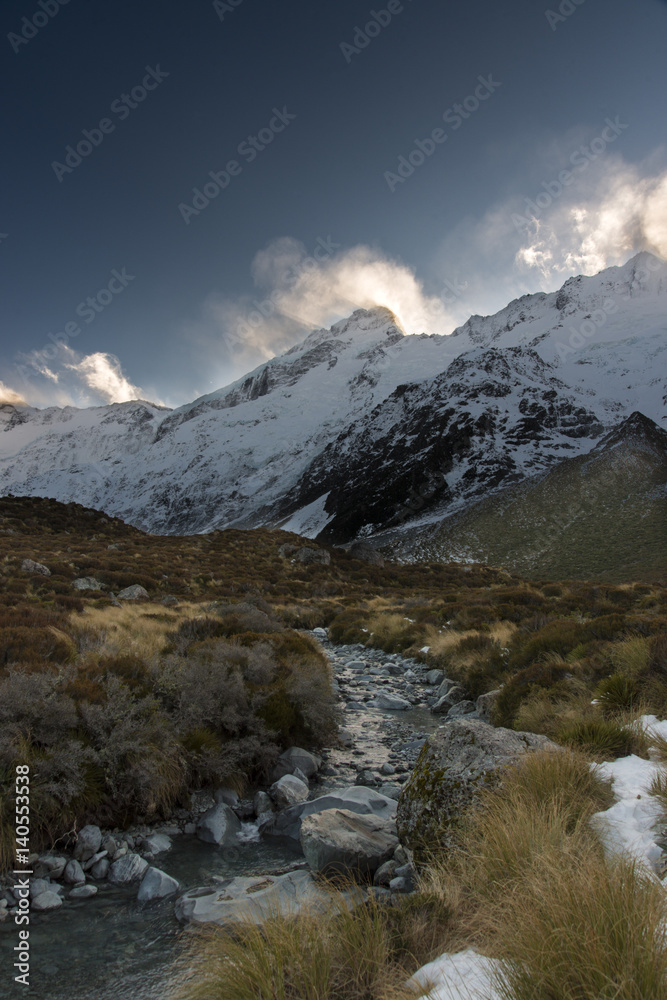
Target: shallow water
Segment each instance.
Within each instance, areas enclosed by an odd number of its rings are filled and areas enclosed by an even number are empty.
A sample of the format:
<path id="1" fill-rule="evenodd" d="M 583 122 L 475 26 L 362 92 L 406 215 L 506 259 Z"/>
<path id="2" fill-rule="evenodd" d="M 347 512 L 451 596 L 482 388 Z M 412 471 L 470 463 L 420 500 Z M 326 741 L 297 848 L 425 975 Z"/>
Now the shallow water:
<path id="1" fill-rule="evenodd" d="M 174 917 L 174 897 L 140 907 L 135 901 L 137 886 L 123 889 L 100 883 L 97 897 L 67 904 L 52 914 L 32 914 L 30 928 L 31 972 L 29 989 L 13 982 L 11 952 L 18 941 L 18 929 L 11 918 L 0 926 L 0 997 L 17 996 L 53 1000 L 164 1000 L 171 977 L 170 968 L 188 935 Z M 173 849 L 157 857 L 155 864 L 180 880 L 184 889 L 211 884 L 212 876 L 259 874 L 282 867 L 301 857 L 271 843 L 241 843 L 235 848 L 220 848 L 199 842 L 195 836 L 173 837 Z"/>

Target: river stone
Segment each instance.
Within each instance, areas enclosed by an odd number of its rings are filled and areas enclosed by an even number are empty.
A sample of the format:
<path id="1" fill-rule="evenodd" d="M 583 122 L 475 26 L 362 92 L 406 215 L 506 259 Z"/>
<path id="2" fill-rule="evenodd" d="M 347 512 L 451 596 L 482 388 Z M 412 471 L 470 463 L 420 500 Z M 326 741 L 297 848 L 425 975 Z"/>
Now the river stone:
<path id="1" fill-rule="evenodd" d="M 101 860 L 107 856 L 108 851 L 99 851 L 81 865 L 85 873 L 90 870 Z"/>
<path id="2" fill-rule="evenodd" d="M 331 809 L 344 809 L 362 815 L 373 815 L 383 818 L 395 819 L 397 803 L 392 799 L 380 794 L 373 788 L 362 786 L 349 786 L 342 789 L 337 789 L 328 794 L 289 808 L 274 817 L 273 825 L 265 832 L 273 836 L 286 837 L 299 843 L 301 825 L 303 817 Z"/>
<path id="3" fill-rule="evenodd" d="M 85 874 L 80 864 L 77 860 L 70 860 L 67 864 L 64 870 L 63 877 L 64 882 L 72 885 L 85 882 L 86 878 Z"/>
<path id="4" fill-rule="evenodd" d="M 107 878 L 111 862 L 109 860 L 107 856 L 96 863 L 90 870 L 90 875 L 96 880 L 103 880 Z"/>
<path id="5" fill-rule="evenodd" d="M 155 899 L 160 899 L 176 893 L 180 887 L 179 882 L 174 878 L 170 876 L 163 871 L 154 867 L 148 867 L 144 875 L 138 891 L 137 902 L 148 902 Z"/>
<path id="6" fill-rule="evenodd" d="M 172 846 L 171 839 L 166 835 L 157 833 L 153 833 L 143 839 L 141 843 L 141 849 L 154 855 L 170 850 Z"/>
<path id="7" fill-rule="evenodd" d="M 138 855 L 133 853 L 128 853 L 116 861 L 111 864 L 108 873 L 108 879 L 112 884 L 119 885 L 127 885 L 140 879 L 148 867 L 148 863 Z"/>
<path id="8" fill-rule="evenodd" d="M 294 745 L 281 754 L 272 772 L 272 780 L 275 782 L 285 775 L 294 773 L 294 769 L 298 768 L 307 779 L 313 777 L 319 769 L 322 762 L 320 757 Z"/>
<path id="9" fill-rule="evenodd" d="M 378 867 L 374 875 L 373 881 L 373 885 L 388 888 L 390 882 L 396 875 L 397 862 L 393 857 Z"/>
<path id="10" fill-rule="evenodd" d="M 360 815 L 344 809 L 331 809 L 305 817 L 301 825 L 300 841 L 304 855 L 311 868 L 319 873 L 366 875 L 374 873 L 380 865 L 391 858 L 398 843 L 394 819 L 385 819 L 371 815 Z"/>
<path id="11" fill-rule="evenodd" d="M 249 922 L 258 925 L 274 915 L 297 915 L 304 909 L 308 912 L 325 912 L 333 906 L 331 896 L 317 885 L 310 872 L 299 870 L 280 876 L 237 877 L 223 880 L 214 888 L 200 888 L 189 891 L 175 902 L 175 914 L 180 923 L 191 922 L 197 924 L 211 923 L 226 927 Z"/>
<path id="12" fill-rule="evenodd" d="M 55 909 L 63 905 L 63 900 L 55 891 L 47 891 L 36 897 L 31 903 L 31 908 L 36 911 L 44 912 Z"/>
<path id="13" fill-rule="evenodd" d="M 38 876 L 47 875 L 52 879 L 59 879 L 63 875 L 68 859 L 64 857 L 50 854 L 44 854 L 39 856 L 39 860 L 35 866 L 35 871 Z"/>
<path id="14" fill-rule="evenodd" d="M 399 696 L 380 692 L 374 700 L 376 707 L 386 710 L 397 711 L 403 711 L 411 708 L 410 702 Z"/>
<path id="15" fill-rule="evenodd" d="M 256 816 L 258 817 L 264 813 L 273 812 L 273 804 L 269 795 L 263 791 L 258 791 L 253 800 L 253 806 Z"/>
<path id="16" fill-rule="evenodd" d="M 200 818 L 197 824 L 196 833 L 197 837 L 204 842 L 228 846 L 236 843 L 236 836 L 241 830 L 241 823 L 230 807 L 223 803 L 219 803 L 206 811 Z"/>
<path id="17" fill-rule="evenodd" d="M 237 805 L 239 801 L 239 794 L 233 789 L 226 786 L 222 786 L 215 791 L 214 798 L 216 804 L 223 803 L 231 807 L 233 807 Z"/>
<path id="18" fill-rule="evenodd" d="M 283 776 L 270 787 L 269 791 L 273 800 L 279 808 L 286 808 L 304 801 L 308 798 L 309 790 L 308 785 L 292 774 L 287 774 Z"/>
<path id="19" fill-rule="evenodd" d="M 51 884 L 49 880 L 40 878 L 34 878 L 29 880 L 29 895 L 31 900 L 37 897 L 43 893 L 51 891 Z"/>
<path id="20" fill-rule="evenodd" d="M 557 750 L 557 746 L 543 736 L 493 727 L 477 719 L 463 718 L 450 722 L 430 736 L 422 749 L 412 774 L 403 788 L 398 802 L 397 827 L 401 843 L 422 857 L 430 848 L 453 846 L 453 830 L 468 809 L 476 803 L 482 790 L 499 782 L 502 767 L 515 763 L 526 750 L 540 749 Z"/>
<path id="21" fill-rule="evenodd" d="M 97 887 L 89 884 L 82 886 L 76 887 L 71 890 L 68 899 L 84 899 L 89 898 L 97 894 Z"/>
<path id="22" fill-rule="evenodd" d="M 94 825 L 87 825 L 80 830 L 77 837 L 77 841 L 73 852 L 75 859 L 84 862 L 88 860 L 99 851 L 102 841 L 102 833 L 99 827 Z"/>
<path id="23" fill-rule="evenodd" d="M 427 683 L 432 686 L 436 686 L 441 684 L 445 678 L 444 672 L 439 669 L 431 669 L 426 673 L 425 678 Z"/>
<path id="24" fill-rule="evenodd" d="M 447 720 L 457 719 L 470 714 L 476 711 L 475 703 L 469 700 L 463 700 L 452 706 L 447 713 Z"/>

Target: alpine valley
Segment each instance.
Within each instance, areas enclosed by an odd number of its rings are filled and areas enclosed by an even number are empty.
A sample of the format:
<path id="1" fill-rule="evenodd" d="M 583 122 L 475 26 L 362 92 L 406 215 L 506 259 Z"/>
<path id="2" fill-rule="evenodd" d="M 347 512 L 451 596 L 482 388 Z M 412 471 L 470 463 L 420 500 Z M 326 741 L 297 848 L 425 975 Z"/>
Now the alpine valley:
<path id="1" fill-rule="evenodd" d="M 3 494 L 43 496 L 93 507 L 155 534 L 204 533 L 223 528 L 276 527 L 338 545 L 365 537 L 401 561 L 462 559 L 506 565 L 526 575 L 657 578 L 666 564 L 665 496 L 667 489 L 667 264 L 642 252 L 622 266 L 568 279 L 558 292 L 524 295 L 491 317 L 474 316 L 452 333 L 405 335 L 394 315 L 384 307 L 357 311 L 328 330 L 320 330 L 236 382 L 174 410 L 141 400 L 90 408 L 34 408 L 6 404 L 0 407 L 0 488 Z"/>

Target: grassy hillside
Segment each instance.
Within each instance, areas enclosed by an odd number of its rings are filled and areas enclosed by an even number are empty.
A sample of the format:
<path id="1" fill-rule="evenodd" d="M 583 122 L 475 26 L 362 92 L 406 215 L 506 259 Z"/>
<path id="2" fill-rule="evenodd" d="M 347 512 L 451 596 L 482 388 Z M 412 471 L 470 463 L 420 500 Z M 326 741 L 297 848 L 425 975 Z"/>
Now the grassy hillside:
<path id="1" fill-rule="evenodd" d="M 614 753 L 628 747 L 619 713 L 667 710 L 667 590 L 659 585 L 526 581 L 503 570 L 456 564 L 370 565 L 330 548 L 329 563 L 302 563 L 285 544 L 315 546 L 281 530 L 227 531 L 192 537 L 150 536 L 93 510 L 45 499 L 8 497 L 0 500 L 0 868 L 11 852 L 12 776 L 15 763 L 30 763 L 34 845 L 46 844 L 84 822 L 118 825 L 165 816 L 196 788 L 225 781 L 246 789 L 263 780 L 280 749 L 294 742 L 314 747 L 334 741 L 338 715 L 329 685 L 329 666 L 318 646 L 298 629 L 328 626 L 333 639 L 415 654 L 460 682 L 470 699 L 505 684 L 495 710 L 499 722 L 553 735 L 564 741 Z M 134 602 L 119 602 L 111 595 L 138 583 L 150 596 Z M 74 580 L 93 577 L 101 589 L 77 591 Z M 44 574 L 23 560 L 33 560 L 50 571 Z"/>
<path id="2" fill-rule="evenodd" d="M 435 526 L 411 531 L 403 543 L 397 534 L 382 547 L 384 552 L 392 550 L 398 559 L 468 559 L 506 568 L 525 577 L 547 579 L 593 579 L 618 583 L 638 580 L 667 582 L 667 435 L 648 421 L 638 434 L 627 431 L 607 438 L 589 454 L 566 460 L 547 473 L 502 490 Z"/>

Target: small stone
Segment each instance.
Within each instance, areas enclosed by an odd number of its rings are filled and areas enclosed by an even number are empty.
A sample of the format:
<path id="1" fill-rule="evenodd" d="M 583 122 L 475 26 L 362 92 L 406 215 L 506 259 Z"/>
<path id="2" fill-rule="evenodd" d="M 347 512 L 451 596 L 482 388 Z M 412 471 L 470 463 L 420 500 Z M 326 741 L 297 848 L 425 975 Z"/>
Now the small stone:
<path id="1" fill-rule="evenodd" d="M 90 884 L 73 888 L 69 894 L 69 899 L 87 899 L 97 894 L 97 887 Z"/>
<path id="2" fill-rule="evenodd" d="M 107 877 L 111 862 L 109 861 L 108 857 L 104 857 L 95 864 L 90 870 L 91 877 L 100 881 L 106 879 Z"/>
<path id="3" fill-rule="evenodd" d="M 108 855 L 113 856 L 116 852 L 119 846 L 113 836 L 108 835 L 103 838 L 101 845 L 101 848 L 107 851 Z"/>
<path id="4" fill-rule="evenodd" d="M 46 879 L 36 878 L 34 879 L 30 879 L 29 890 L 29 895 L 31 900 L 42 894 L 51 890 L 51 882 Z"/>
<path id="5" fill-rule="evenodd" d="M 31 906 L 34 911 L 44 912 L 58 908 L 63 905 L 63 899 L 55 892 L 49 891 L 43 893 L 32 901 Z"/>
<path id="6" fill-rule="evenodd" d="M 405 892 L 409 891 L 408 883 L 406 879 L 402 877 L 394 877 L 389 883 L 389 889 L 393 892 Z"/>
<path id="7" fill-rule="evenodd" d="M 154 855 L 165 852 L 171 849 L 172 843 L 169 837 L 163 834 L 153 833 L 141 841 L 141 847 L 142 851 L 148 852 Z"/>
<path id="8" fill-rule="evenodd" d="M 390 763 L 386 762 L 381 765 L 380 769 L 380 773 L 387 776 L 396 774 L 396 767 Z"/>
<path id="9" fill-rule="evenodd" d="M 82 864 L 82 867 L 85 873 L 86 872 L 93 868 L 98 862 L 107 856 L 107 851 L 99 851 L 94 855 L 87 861 Z"/>

